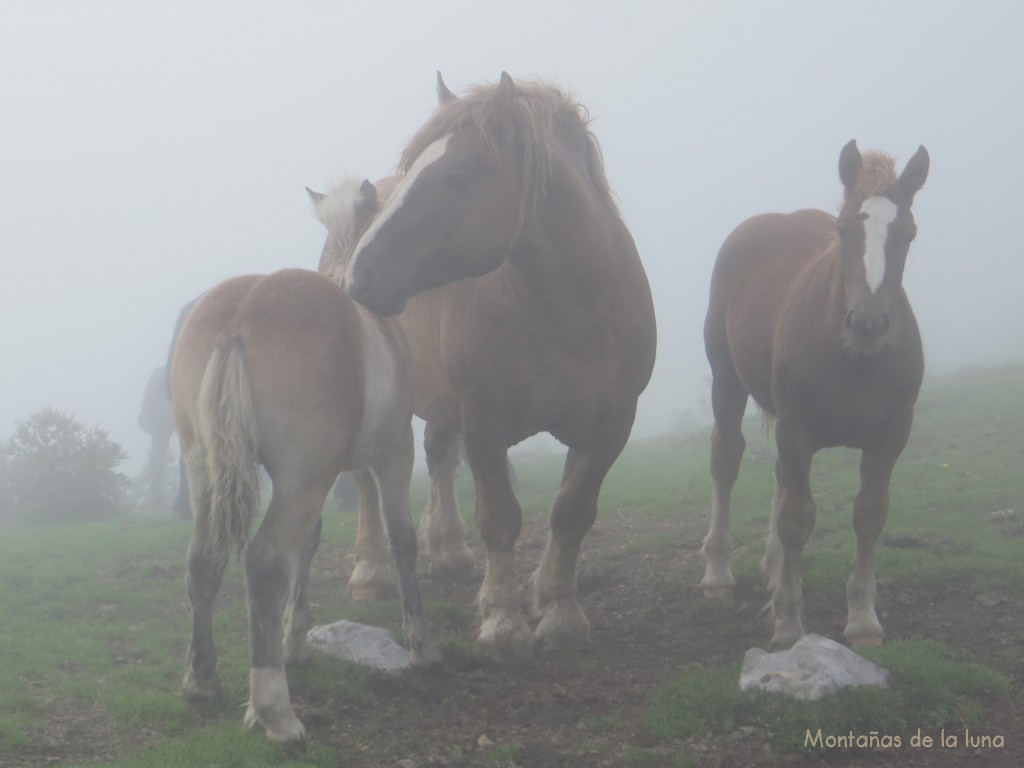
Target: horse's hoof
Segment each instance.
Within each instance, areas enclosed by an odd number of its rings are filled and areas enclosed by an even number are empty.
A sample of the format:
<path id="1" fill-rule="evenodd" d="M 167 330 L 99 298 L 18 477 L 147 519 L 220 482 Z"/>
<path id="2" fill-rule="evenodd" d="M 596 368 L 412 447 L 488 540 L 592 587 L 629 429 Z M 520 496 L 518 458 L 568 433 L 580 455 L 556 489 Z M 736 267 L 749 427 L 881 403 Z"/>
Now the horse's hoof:
<path id="1" fill-rule="evenodd" d="M 413 665 L 426 667 L 435 666 L 441 664 L 443 660 L 443 655 L 439 647 L 432 642 L 420 645 L 420 647 L 413 649 L 410 654 L 410 660 Z"/>
<path id="2" fill-rule="evenodd" d="M 773 648 L 784 649 L 788 649 L 797 641 L 803 637 L 805 633 L 802 626 L 798 623 L 794 626 L 777 623 L 770 643 Z"/>
<path id="3" fill-rule="evenodd" d="M 389 600 L 398 596 L 397 581 L 393 570 L 362 563 L 357 563 L 348 583 L 348 592 L 351 599 L 358 602 L 369 602 Z"/>
<path id="4" fill-rule="evenodd" d="M 718 587 L 702 587 L 703 595 L 707 598 L 716 600 L 727 599 L 732 597 L 735 589 L 731 586 L 720 586 Z"/>
<path id="5" fill-rule="evenodd" d="M 579 647 L 590 641 L 590 623 L 575 600 L 562 600 L 550 604 L 542 610 L 542 618 L 534 634 L 536 644 L 542 652 L 554 652 Z"/>
<path id="6" fill-rule="evenodd" d="M 474 575 L 476 564 L 471 550 L 464 545 L 460 548 L 434 555 L 430 559 L 430 564 L 428 570 L 429 575 L 436 580 L 448 582 L 459 582 L 468 580 Z"/>
<path id="7" fill-rule="evenodd" d="M 533 634 L 523 615 L 499 614 L 486 619 L 481 626 L 476 642 L 484 654 L 497 661 L 504 663 L 518 663 L 527 662 L 532 659 L 534 638 Z"/>
<path id="8" fill-rule="evenodd" d="M 288 666 L 298 666 L 308 663 L 312 657 L 312 648 L 308 642 L 305 635 L 293 638 L 286 644 L 285 651 L 285 661 Z"/>
<path id="9" fill-rule="evenodd" d="M 882 637 L 877 635 L 864 635 L 851 637 L 847 635 L 847 640 L 852 648 L 859 651 L 863 649 L 880 647 L 883 643 Z"/>
<path id="10" fill-rule="evenodd" d="M 208 677 L 200 678 L 191 669 L 186 672 L 182 685 L 182 691 L 186 700 L 192 703 L 201 704 L 216 701 L 223 698 L 223 691 L 216 673 Z"/>
<path id="11" fill-rule="evenodd" d="M 272 741 L 280 743 L 304 739 L 306 735 L 305 728 L 292 711 L 278 712 L 276 718 L 261 717 L 256 708 L 250 703 L 243 720 L 243 727 L 247 730 L 253 730 L 259 725 L 263 726 L 267 736 Z"/>

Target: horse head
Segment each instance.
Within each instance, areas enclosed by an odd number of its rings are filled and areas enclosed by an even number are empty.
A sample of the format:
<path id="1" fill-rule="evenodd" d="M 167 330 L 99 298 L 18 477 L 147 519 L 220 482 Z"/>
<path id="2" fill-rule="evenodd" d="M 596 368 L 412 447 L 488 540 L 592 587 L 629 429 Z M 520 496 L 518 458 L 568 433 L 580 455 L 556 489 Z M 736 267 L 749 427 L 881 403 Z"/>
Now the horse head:
<path id="1" fill-rule="evenodd" d="M 519 137 L 521 90 L 505 72 L 496 86 L 482 86 L 464 98 L 455 97 L 438 77 L 439 107 L 404 152 L 395 189 L 372 224 L 359 241 L 344 281 L 352 297 L 384 316 L 401 312 L 410 295 L 463 278 L 481 276 L 497 268 L 508 257 L 524 220 L 524 140 Z"/>
<path id="2" fill-rule="evenodd" d="M 929 157 L 924 147 L 920 147 L 897 178 L 893 158 L 878 152 L 860 153 L 854 139 L 842 148 L 839 160 L 839 174 L 845 190 L 844 200 L 836 222 L 846 314 L 843 321 L 843 341 L 846 348 L 857 354 L 872 355 L 882 349 L 890 332 L 891 312 L 901 293 L 902 276 L 909 247 L 916 234 L 916 226 L 911 209 L 915 193 L 924 185 L 928 173 Z"/>
<path id="3" fill-rule="evenodd" d="M 312 201 L 315 215 L 327 230 L 327 237 L 322 251 L 318 270 L 339 282 L 348 266 L 357 242 L 381 207 L 381 196 L 377 187 L 367 179 L 361 180 L 349 176 L 331 187 L 326 194 L 317 192 L 306 186 L 306 191 Z"/>

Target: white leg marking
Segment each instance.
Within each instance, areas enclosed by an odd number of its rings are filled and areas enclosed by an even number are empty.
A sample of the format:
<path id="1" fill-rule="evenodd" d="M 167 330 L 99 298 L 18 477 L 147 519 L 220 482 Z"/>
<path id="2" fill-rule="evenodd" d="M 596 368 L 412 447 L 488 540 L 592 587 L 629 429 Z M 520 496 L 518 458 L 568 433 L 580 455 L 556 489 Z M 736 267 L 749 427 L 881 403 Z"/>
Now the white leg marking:
<path id="1" fill-rule="evenodd" d="M 287 683 L 284 670 L 271 667 L 252 668 L 250 672 L 250 700 L 244 720 L 245 727 L 251 729 L 259 723 L 264 725 L 269 739 L 280 742 L 305 738 L 305 730 L 302 724 L 296 717 L 291 707 Z"/>

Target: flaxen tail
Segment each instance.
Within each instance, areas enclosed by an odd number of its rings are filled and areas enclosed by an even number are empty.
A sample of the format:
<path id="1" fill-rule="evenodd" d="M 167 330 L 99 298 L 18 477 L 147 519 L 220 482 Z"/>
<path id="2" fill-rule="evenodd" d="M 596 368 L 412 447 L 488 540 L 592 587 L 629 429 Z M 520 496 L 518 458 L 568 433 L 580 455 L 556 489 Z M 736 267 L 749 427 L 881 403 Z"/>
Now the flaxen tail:
<path id="1" fill-rule="evenodd" d="M 200 390 L 198 407 L 199 435 L 205 452 L 212 511 L 208 544 L 214 552 L 225 553 L 233 549 L 240 553 L 248 541 L 252 521 L 259 507 L 258 433 L 241 337 L 235 337 L 218 345 L 207 364 Z"/>

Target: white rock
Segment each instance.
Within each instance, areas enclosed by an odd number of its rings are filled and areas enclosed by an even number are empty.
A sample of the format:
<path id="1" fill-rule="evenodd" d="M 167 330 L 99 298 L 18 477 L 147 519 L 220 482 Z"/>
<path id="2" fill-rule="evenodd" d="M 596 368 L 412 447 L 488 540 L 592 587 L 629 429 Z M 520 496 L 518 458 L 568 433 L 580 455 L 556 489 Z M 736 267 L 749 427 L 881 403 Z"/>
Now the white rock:
<path id="1" fill-rule="evenodd" d="M 410 653 L 396 641 L 393 634 L 387 629 L 341 620 L 331 624 L 316 626 L 308 631 L 307 637 L 311 646 L 329 655 L 385 671 L 399 671 L 411 666 Z"/>
<path id="2" fill-rule="evenodd" d="M 859 655 L 845 646 L 822 636 L 810 634 L 796 642 L 790 650 L 770 654 L 756 647 L 748 650 L 744 657 L 739 683 L 741 690 L 760 689 L 775 693 L 784 693 L 799 699 L 815 701 L 832 694 L 841 688 L 851 686 L 871 686 L 888 689 L 889 672 Z"/>

